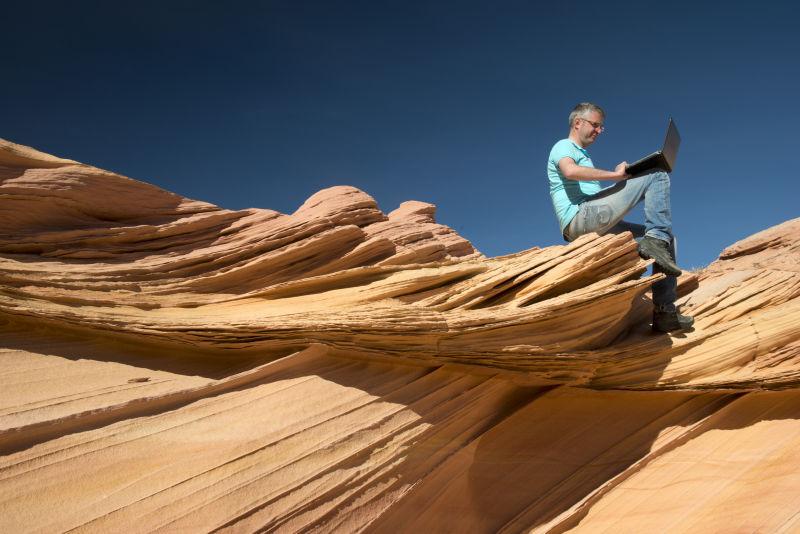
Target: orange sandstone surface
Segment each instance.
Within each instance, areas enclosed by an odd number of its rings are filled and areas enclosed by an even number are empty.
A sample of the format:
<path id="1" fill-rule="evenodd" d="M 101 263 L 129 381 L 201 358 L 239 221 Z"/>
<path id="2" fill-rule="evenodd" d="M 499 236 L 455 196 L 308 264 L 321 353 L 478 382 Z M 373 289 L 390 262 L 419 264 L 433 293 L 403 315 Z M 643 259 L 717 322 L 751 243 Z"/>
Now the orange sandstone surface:
<path id="1" fill-rule="evenodd" d="M 0 532 L 269 532 L 710 532 L 800 532 L 800 218 L 771 228 L 730 246 L 707 269 L 680 277 L 681 309 L 696 317 L 695 331 L 665 335 L 650 334 L 648 290 L 653 281 L 630 236 L 586 236 L 572 243 L 487 259 L 451 229 L 434 221 L 435 206 L 411 200 L 386 216 L 364 191 L 338 186 L 316 193 L 291 215 L 264 209 L 227 210 L 96 168 L 0 140 Z"/>

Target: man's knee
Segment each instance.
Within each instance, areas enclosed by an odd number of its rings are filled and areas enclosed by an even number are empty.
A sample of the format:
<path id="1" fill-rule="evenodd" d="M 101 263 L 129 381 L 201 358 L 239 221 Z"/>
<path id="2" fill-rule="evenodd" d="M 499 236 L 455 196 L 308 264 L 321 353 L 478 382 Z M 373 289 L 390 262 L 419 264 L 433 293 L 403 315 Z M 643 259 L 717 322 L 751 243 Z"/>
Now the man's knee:
<path id="1" fill-rule="evenodd" d="M 651 187 L 668 188 L 670 185 L 670 178 L 669 174 L 663 171 L 658 171 L 646 174 L 628 180 L 633 186 L 638 181 L 638 186 L 648 190 Z"/>

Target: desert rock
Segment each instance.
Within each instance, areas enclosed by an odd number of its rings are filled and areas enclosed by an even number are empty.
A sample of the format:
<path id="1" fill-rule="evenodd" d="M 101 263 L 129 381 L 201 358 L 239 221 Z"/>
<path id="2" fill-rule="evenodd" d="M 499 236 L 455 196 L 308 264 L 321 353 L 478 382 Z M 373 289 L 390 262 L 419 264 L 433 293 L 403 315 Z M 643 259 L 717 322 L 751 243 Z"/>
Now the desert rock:
<path id="1" fill-rule="evenodd" d="M 2 140 L 0 152 L 0 532 L 212 531 L 536 532 L 590 531 L 793 531 L 800 526 L 800 219 L 791 220 L 731 245 L 707 268 L 680 277 L 681 307 L 697 319 L 694 331 L 659 336 L 650 332 L 648 290 L 654 279 L 630 235 L 589 235 L 567 244 L 488 259 L 449 227 L 436 222 L 434 205 L 412 200 L 385 215 L 367 193 L 345 185 L 322 190 L 289 215 L 266 209 L 227 210 L 106 171 Z"/>

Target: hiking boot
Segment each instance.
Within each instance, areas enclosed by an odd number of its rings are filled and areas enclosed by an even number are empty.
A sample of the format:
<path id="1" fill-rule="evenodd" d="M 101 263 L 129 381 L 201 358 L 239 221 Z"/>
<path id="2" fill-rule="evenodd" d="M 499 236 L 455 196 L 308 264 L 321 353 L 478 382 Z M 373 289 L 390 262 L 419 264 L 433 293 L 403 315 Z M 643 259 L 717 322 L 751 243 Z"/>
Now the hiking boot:
<path id="1" fill-rule="evenodd" d="M 676 311 L 660 311 L 654 310 L 652 326 L 653 331 L 666 333 L 667 332 L 678 330 L 687 330 L 692 328 L 694 321 L 693 317 L 681 315 Z"/>
<path id="2" fill-rule="evenodd" d="M 647 259 L 654 259 L 656 264 L 660 267 L 662 271 L 666 274 L 674 276 L 680 276 L 682 272 L 673 259 L 667 242 L 650 236 L 644 236 L 639 243 L 638 248 L 639 255 Z"/>

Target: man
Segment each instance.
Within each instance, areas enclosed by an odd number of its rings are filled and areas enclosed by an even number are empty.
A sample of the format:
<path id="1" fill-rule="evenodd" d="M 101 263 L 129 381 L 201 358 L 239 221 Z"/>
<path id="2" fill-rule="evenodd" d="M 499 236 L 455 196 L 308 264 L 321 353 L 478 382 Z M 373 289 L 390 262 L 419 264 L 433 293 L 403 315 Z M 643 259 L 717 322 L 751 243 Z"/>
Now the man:
<path id="1" fill-rule="evenodd" d="M 666 273 L 666 278 L 652 285 L 654 311 L 652 327 L 654 331 L 665 332 L 692 328 L 693 318 L 679 314 L 675 305 L 677 281 L 681 271 L 675 262 L 670 206 L 670 179 L 666 172 L 658 172 L 632 177 L 626 173 L 627 162 L 621 162 L 612 172 L 594 168 L 586 148 L 591 145 L 604 130 L 605 112 L 593 103 L 582 103 L 577 105 L 569 115 L 569 137 L 556 142 L 550 153 L 547 168 L 553 205 L 565 240 L 571 241 L 584 234 L 594 232 L 601 234 L 629 231 L 638 239 L 640 256 L 655 259 L 654 271 Z M 645 225 L 627 222 L 622 219 L 632 208 L 644 200 Z M 602 189 L 599 180 L 610 180 L 617 183 L 613 186 Z"/>

